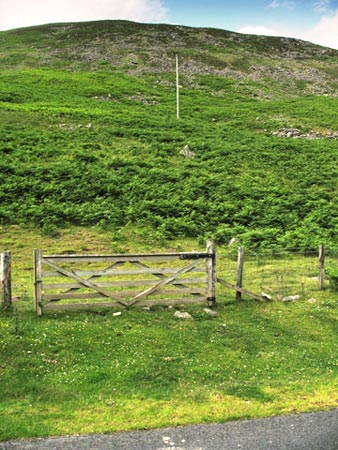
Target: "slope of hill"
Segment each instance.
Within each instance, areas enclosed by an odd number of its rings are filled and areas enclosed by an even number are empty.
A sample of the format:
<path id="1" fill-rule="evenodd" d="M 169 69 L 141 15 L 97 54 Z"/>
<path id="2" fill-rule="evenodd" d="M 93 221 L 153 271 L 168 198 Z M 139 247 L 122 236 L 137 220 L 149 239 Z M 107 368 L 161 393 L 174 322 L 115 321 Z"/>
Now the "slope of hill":
<path id="1" fill-rule="evenodd" d="M 255 81 L 267 78 L 280 82 L 289 88 L 291 82 L 297 88 L 297 82 L 304 84 L 314 82 L 324 89 L 336 92 L 336 79 L 338 51 L 317 46 L 300 40 L 246 35 L 214 29 L 199 29 L 180 26 L 160 25 L 148 25 L 124 21 L 102 21 L 100 22 L 57 24 L 15 30 L 0 34 L 1 49 L 0 58 L 1 67 L 15 68 L 49 67 L 73 70 L 98 70 L 108 66 L 133 73 L 158 73 L 169 72 L 174 69 L 174 54 L 179 53 L 182 60 L 181 70 L 189 77 L 199 74 L 213 74 L 237 79 L 242 78 Z M 312 85 L 308 91 L 314 90 Z"/>
<path id="2" fill-rule="evenodd" d="M 275 247 L 312 249 L 322 241 L 335 248 L 338 226 L 337 185 L 338 133 L 338 52 L 293 39 L 248 36 L 219 30 L 163 25 L 149 25 L 120 21 L 106 21 L 77 24 L 55 24 L 0 33 L 0 170 L 2 181 L 0 188 L 0 223 L 41 226 L 49 233 L 68 223 L 97 224 L 117 228 L 129 225 L 142 227 L 159 238 L 169 238 L 175 235 L 202 237 L 211 234 L 224 243 L 235 235 L 252 248 Z M 181 119 L 176 120 L 175 89 L 175 53 L 180 59 Z M 187 158 L 180 152 L 187 144 L 194 156 Z"/>

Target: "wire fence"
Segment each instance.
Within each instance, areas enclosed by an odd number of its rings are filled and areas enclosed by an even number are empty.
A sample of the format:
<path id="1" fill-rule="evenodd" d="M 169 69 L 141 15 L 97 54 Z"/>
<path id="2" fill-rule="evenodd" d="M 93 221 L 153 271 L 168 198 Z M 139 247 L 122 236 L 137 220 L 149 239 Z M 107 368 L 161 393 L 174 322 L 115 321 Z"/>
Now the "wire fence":
<path id="1" fill-rule="evenodd" d="M 320 289 L 320 275 L 319 252 L 285 252 L 281 253 L 269 252 L 263 252 L 255 253 L 248 251 L 244 251 L 244 265 L 242 277 L 242 286 L 246 289 L 259 295 L 263 293 L 276 299 L 284 299 L 291 296 L 309 296 Z M 233 284 L 237 284 L 238 266 L 238 256 L 236 251 L 220 248 L 218 252 L 218 276 Z M 325 267 L 333 267 L 338 269 L 338 254 L 333 252 L 326 251 L 325 260 Z M 329 286 L 329 280 L 324 278 L 324 288 Z"/>
<path id="2" fill-rule="evenodd" d="M 242 287 L 260 296 L 262 292 L 273 299 L 280 300 L 290 296 L 310 297 L 320 290 L 319 279 L 319 252 L 287 252 L 277 253 L 268 251 L 256 253 L 244 249 L 244 263 Z M 12 252 L 11 287 L 13 302 L 32 301 L 34 295 L 33 272 L 33 249 L 24 247 Z M 217 247 L 217 277 L 233 285 L 237 285 L 238 267 L 238 259 L 237 248 Z M 75 246 L 63 250 L 63 254 L 80 253 L 84 255 L 89 254 L 107 254 L 116 253 L 112 247 L 112 242 L 108 240 L 86 242 L 79 247 Z M 325 249 L 325 268 L 334 268 L 338 273 L 338 253 Z M 223 286 L 218 286 L 217 291 L 218 302 L 224 299 L 233 299 L 234 291 Z M 58 254 L 59 243 L 55 240 L 55 244 L 44 250 L 47 254 Z M 329 279 L 325 276 L 324 289 L 330 287 Z"/>

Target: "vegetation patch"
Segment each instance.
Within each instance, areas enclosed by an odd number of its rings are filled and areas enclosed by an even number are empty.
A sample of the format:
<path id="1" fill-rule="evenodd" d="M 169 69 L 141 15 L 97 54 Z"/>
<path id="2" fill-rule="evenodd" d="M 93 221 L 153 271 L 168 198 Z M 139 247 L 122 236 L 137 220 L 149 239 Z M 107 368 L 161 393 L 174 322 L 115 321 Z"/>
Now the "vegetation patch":
<path id="1" fill-rule="evenodd" d="M 168 75 L 138 77 L 110 71 L 72 73 L 55 70 L 32 70 L 26 71 L 3 71 L 0 82 L 4 88 L 0 111 L 1 119 L 0 170 L 2 174 L 0 220 L 2 224 L 31 224 L 47 231 L 70 224 L 113 226 L 119 228 L 133 224 L 137 227 L 151 227 L 166 238 L 184 236 L 204 239 L 207 235 L 216 237 L 222 243 L 236 237 L 251 248 L 262 247 L 314 249 L 322 242 L 336 249 L 337 217 L 337 145 L 336 140 L 282 140 L 265 132 L 277 130 L 283 122 L 298 129 L 334 129 L 337 106 L 334 98 L 302 97 L 291 100 L 267 100 L 251 97 L 248 93 L 252 86 L 210 75 L 196 78 L 197 85 L 181 89 L 181 119 L 176 121 L 174 83 Z M 185 159 L 180 152 L 187 144 L 194 153 L 194 159 Z"/>

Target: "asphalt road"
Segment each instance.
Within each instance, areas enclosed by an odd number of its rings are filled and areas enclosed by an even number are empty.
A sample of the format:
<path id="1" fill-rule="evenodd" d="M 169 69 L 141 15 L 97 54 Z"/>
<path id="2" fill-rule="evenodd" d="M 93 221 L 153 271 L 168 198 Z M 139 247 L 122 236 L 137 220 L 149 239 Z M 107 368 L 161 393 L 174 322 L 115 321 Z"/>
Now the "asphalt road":
<path id="1" fill-rule="evenodd" d="M 108 435 L 95 435 L 76 437 L 67 437 L 18 441 L 10 441 L 0 444 L 0 450 L 170 450 L 309 450 L 338 450 L 338 409 L 333 411 L 289 416 L 274 417 L 265 419 L 230 422 L 223 424 L 199 425 L 153 430 L 119 433 Z"/>

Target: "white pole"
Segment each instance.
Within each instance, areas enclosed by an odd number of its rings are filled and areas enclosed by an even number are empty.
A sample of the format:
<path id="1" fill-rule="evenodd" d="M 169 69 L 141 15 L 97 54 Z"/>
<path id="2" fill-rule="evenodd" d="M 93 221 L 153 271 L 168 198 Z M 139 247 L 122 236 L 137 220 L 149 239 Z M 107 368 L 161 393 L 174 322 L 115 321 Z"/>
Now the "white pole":
<path id="1" fill-rule="evenodd" d="M 176 95 L 177 113 L 177 119 L 179 119 L 180 115 L 179 95 L 179 69 L 178 60 L 178 56 L 176 53 Z"/>

